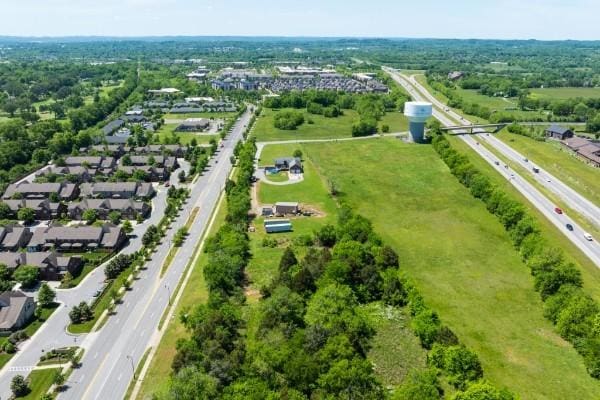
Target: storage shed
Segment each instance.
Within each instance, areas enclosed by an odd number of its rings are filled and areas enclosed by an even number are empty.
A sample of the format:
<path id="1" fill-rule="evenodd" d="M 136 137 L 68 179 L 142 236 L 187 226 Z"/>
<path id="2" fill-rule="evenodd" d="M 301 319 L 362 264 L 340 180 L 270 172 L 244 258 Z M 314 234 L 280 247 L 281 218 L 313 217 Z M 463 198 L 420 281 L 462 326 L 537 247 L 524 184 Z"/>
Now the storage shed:
<path id="1" fill-rule="evenodd" d="M 289 232 L 293 230 L 292 227 L 292 223 L 287 219 L 271 219 L 264 221 L 264 226 L 267 233 L 285 232 Z"/>
<path id="2" fill-rule="evenodd" d="M 284 215 L 297 214 L 299 211 L 299 206 L 297 202 L 277 202 L 275 205 L 275 214 L 283 216 Z"/>

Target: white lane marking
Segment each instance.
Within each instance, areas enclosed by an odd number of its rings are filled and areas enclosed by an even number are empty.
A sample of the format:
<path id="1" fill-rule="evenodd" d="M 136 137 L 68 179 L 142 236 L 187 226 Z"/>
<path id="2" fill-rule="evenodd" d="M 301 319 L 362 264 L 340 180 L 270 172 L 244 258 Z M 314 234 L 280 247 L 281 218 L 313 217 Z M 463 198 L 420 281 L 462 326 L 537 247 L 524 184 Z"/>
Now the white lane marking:
<path id="1" fill-rule="evenodd" d="M 96 359 L 99 354 L 100 353 L 96 352 L 93 358 L 94 359 Z"/>
<path id="2" fill-rule="evenodd" d="M 118 381 L 120 381 L 122 377 L 122 373 L 120 373 L 118 377 Z"/>

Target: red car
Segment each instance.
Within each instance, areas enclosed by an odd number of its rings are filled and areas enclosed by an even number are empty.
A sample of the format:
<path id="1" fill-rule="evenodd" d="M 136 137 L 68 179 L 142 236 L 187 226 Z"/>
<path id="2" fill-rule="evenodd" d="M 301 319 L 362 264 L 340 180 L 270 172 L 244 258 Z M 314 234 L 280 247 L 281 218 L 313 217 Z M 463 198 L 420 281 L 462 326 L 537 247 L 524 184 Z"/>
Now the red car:
<path id="1" fill-rule="evenodd" d="M 562 208 L 561 210 L 558 206 L 557 208 L 556 206 L 555 211 L 557 214 L 563 214 Z"/>

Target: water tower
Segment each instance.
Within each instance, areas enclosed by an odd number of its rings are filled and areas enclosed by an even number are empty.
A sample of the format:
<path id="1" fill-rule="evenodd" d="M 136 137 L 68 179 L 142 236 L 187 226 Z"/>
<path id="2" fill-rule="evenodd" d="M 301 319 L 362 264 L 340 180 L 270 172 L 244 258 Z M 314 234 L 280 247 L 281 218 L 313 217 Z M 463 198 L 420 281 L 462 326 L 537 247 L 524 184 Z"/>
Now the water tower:
<path id="1" fill-rule="evenodd" d="M 432 103 L 413 101 L 411 102 L 406 102 L 404 106 L 404 115 L 408 118 L 410 123 L 409 127 L 410 133 L 410 138 L 413 142 L 420 143 L 424 142 L 424 136 L 425 124 L 428 118 L 432 117 Z"/>

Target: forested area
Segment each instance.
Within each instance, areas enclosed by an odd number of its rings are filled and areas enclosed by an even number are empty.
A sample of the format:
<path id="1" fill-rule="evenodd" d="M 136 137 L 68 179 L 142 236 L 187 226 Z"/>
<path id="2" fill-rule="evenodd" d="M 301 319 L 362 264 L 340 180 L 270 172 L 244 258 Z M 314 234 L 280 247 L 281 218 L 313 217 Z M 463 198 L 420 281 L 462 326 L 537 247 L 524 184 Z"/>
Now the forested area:
<path id="1" fill-rule="evenodd" d="M 536 219 L 525 211 L 523 205 L 511 199 L 499 188 L 492 184 L 488 178 L 474 167 L 467 158 L 452 148 L 447 138 L 438 132 L 433 141 L 433 146 L 458 180 L 469 189 L 472 195 L 484 202 L 489 212 L 495 215 L 504 226 L 523 261 L 530 269 L 533 278 L 535 290 L 539 292 L 544 304 L 544 314 L 555 326 L 561 337 L 570 342 L 582 356 L 588 372 L 593 378 L 600 379 L 600 305 L 583 290 L 580 267 L 566 261 L 562 250 L 549 243 L 540 232 Z"/>

